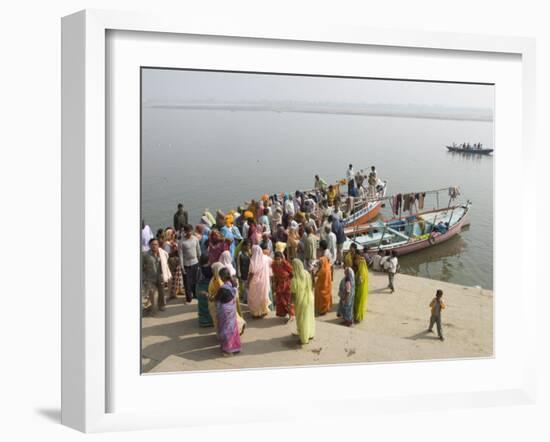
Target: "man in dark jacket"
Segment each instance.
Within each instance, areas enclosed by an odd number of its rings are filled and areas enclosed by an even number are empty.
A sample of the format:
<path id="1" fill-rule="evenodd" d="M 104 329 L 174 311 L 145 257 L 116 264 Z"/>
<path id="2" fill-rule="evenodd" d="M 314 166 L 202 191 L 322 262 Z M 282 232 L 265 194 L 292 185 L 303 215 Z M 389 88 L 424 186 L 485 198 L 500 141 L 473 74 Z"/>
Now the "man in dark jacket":
<path id="1" fill-rule="evenodd" d="M 327 220 L 332 223 L 332 231 L 336 236 L 337 255 L 335 263 L 337 265 L 342 265 L 343 261 L 343 248 L 346 238 L 344 231 L 344 226 L 342 221 L 336 216 L 330 215 Z"/>
<path id="2" fill-rule="evenodd" d="M 188 224 L 188 212 L 183 208 L 183 204 L 179 202 L 177 211 L 174 215 L 173 221 L 173 225 L 176 231 L 176 232 L 180 232 L 182 228 Z"/>

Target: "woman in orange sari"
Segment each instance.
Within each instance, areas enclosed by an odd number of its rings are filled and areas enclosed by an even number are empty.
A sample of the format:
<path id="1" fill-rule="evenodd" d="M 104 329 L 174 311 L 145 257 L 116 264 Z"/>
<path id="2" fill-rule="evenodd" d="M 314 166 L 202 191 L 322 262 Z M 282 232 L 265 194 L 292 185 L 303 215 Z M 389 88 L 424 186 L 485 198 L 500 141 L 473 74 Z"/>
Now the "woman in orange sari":
<path id="1" fill-rule="evenodd" d="M 315 309 L 318 315 L 324 315 L 332 308 L 332 274 L 330 262 L 324 252 L 327 247 L 326 241 L 320 241 L 320 248 L 322 255 L 319 260 L 319 270 L 317 271 L 315 283 Z"/>

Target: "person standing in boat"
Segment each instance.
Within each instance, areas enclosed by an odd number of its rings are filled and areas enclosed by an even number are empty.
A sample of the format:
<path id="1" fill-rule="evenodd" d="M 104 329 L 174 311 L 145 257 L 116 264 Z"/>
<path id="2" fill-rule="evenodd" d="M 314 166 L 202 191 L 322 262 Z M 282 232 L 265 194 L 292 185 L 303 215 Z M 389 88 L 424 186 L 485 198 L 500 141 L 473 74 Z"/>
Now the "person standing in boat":
<path id="1" fill-rule="evenodd" d="M 366 176 L 363 169 L 362 169 L 356 173 L 355 176 L 355 184 L 359 192 L 361 190 Z"/>
<path id="2" fill-rule="evenodd" d="M 321 193 L 325 193 L 328 187 L 328 185 L 326 181 L 319 177 L 319 175 L 315 175 L 315 178 L 314 189 L 321 192 Z"/>
<path id="3" fill-rule="evenodd" d="M 355 184 L 354 181 L 355 177 L 355 173 L 353 169 L 353 165 L 349 164 L 348 170 L 346 172 L 346 176 L 348 187 L 348 195 L 351 195 Z"/>
<path id="4" fill-rule="evenodd" d="M 179 203 L 177 206 L 177 212 L 174 214 L 173 219 L 173 226 L 176 232 L 180 232 L 182 228 L 188 224 L 188 213 L 184 208 L 183 204 Z"/>
<path id="5" fill-rule="evenodd" d="M 376 187 L 378 179 L 377 173 L 375 167 L 376 166 L 371 166 L 371 172 L 369 173 L 368 182 L 368 196 L 372 198 L 376 197 Z"/>

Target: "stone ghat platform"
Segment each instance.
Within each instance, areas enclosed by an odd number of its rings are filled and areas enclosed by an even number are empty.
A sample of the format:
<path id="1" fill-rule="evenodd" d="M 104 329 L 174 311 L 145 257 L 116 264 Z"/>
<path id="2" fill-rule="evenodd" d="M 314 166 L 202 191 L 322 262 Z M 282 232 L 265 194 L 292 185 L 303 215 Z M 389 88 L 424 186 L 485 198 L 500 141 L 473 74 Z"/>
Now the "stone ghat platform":
<path id="1" fill-rule="evenodd" d="M 337 289 L 344 272 L 340 268 L 334 271 L 333 310 L 324 316 L 316 318 L 316 337 L 309 344 L 302 346 L 297 337 L 292 335 L 294 324 L 276 316 L 273 311 L 263 319 L 253 319 L 243 305 L 247 327 L 242 338 L 242 352 L 232 357 L 223 357 L 213 328 L 198 328 L 196 300 L 186 305 L 181 297 L 171 301 L 164 312 L 159 312 L 155 317 L 143 317 L 142 350 L 142 372 L 165 372 L 219 370 L 242 368 L 257 368 L 376 362 L 384 362 L 460 358 L 489 357 L 493 356 L 493 291 L 400 274 L 396 275 L 396 291 L 392 294 L 387 288 L 387 274 L 369 271 L 369 287 L 368 310 L 364 321 L 350 328 L 340 325 L 341 321 L 336 315 L 338 300 Z M 439 287 L 444 291 L 444 301 L 447 306 L 442 315 L 445 341 L 440 341 L 435 333 L 426 333 L 430 314 L 429 304 Z"/>

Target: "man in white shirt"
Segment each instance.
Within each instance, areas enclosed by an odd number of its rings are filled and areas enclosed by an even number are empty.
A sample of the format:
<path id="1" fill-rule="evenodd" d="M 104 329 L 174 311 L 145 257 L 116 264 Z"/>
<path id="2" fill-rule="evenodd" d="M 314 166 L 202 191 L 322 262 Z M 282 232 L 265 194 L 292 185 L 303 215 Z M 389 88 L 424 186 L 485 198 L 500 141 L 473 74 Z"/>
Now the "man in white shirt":
<path id="1" fill-rule="evenodd" d="M 332 267 L 336 261 L 337 253 L 337 246 L 336 241 L 337 243 L 336 235 L 332 231 L 332 226 L 327 224 L 324 228 L 325 238 L 327 245 L 327 250 L 329 251 L 330 255 L 329 259 Z"/>
<path id="2" fill-rule="evenodd" d="M 287 215 L 292 216 L 294 216 L 295 215 L 294 204 L 291 198 L 289 197 L 285 200 L 284 209 Z"/>

